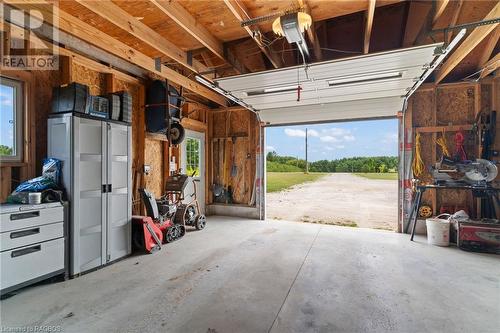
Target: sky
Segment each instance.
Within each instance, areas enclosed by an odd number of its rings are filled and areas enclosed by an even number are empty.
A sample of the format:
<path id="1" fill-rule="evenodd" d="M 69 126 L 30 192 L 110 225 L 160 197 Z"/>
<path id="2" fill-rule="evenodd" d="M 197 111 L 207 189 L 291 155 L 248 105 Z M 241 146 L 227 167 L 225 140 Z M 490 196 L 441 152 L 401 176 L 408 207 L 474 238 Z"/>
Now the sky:
<path id="1" fill-rule="evenodd" d="M 11 147 L 13 146 L 13 103 L 13 88 L 5 85 L 0 85 L 0 145 L 5 145 Z"/>
<path id="2" fill-rule="evenodd" d="M 397 138 L 398 130 L 398 123 L 397 119 L 384 120 L 358 121 L 352 122 L 324 124 L 275 127 L 266 128 L 266 152 L 275 151 L 282 156 L 293 156 L 305 159 L 305 129 L 308 129 L 308 139 L 309 161 L 326 160 L 332 160 L 346 157 L 365 156 L 398 156 Z"/>

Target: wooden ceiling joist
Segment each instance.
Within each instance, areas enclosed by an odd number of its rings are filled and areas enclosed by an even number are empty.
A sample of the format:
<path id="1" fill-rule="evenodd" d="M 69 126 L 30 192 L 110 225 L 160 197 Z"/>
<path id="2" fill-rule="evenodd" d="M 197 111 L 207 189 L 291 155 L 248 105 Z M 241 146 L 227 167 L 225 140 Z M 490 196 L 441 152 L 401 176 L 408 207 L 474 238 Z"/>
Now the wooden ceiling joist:
<path id="1" fill-rule="evenodd" d="M 224 47 L 222 42 L 208 31 L 205 27 L 197 22 L 196 18 L 191 15 L 182 5 L 177 2 L 166 0 L 149 0 L 153 5 L 173 20 L 177 24 L 209 50 L 218 57 L 231 65 L 239 73 L 247 72 L 240 64 L 233 61 L 234 55 L 230 54 L 228 58 L 226 55 L 228 51 Z"/>
<path id="2" fill-rule="evenodd" d="M 365 54 L 369 53 L 369 48 L 372 29 L 375 10 L 376 4 L 376 0 L 369 0 L 368 3 L 368 8 L 365 14 L 365 23 L 364 38 L 364 42 L 363 53 Z"/>
<path id="3" fill-rule="evenodd" d="M 311 15 L 312 21 L 312 25 L 306 30 L 308 37 L 308 38 L 312 45 L 313 49 L 313 51 L 316 61 L 320 61 L 323 59 L 322 52 L 319 40 L 316 32 L 316 28 L 314 20 L 314 18 L 312 15 L 311 9 L 307 0 L 298 0 L 298 3 L 300 7 L 304 8 L 306 12 L 310 15 Z"/>
<path id="4" fill-rule="evenodd" d="M 227 106 L 226 99 L 222 96 L 202 85 L 194 81 L 166 66 L 161 65 L 160 70 L 157 70 L 153 59 L 110 36 L 102 32 L 90 25 L 67 13 L 62 10 L 58 10 L 58 21 L 56 26 L 61 30 L 118 57 L 126 60 L 148 71 L 158 75 L 175 83 L 189 90 L 222 106 Z M 5 0 L 13 6 L 25 10 L 37 10 L 41 12 L 48 21 L 49 24 L 55 24 L 49 20 L 53 17 L 47 11 L 47 6 L 41 6 L 41 2 L 34 3 L 29 0 L 22 1 L 18 0 Z"/>
<path id="5" fill-rule="evenodd" d="M 500 25 L 496 23 L 476 27 L 450 56 L 442 66 L 436 76 L 435 81 L 436 84 L 440 82 L 482 41 L 494 30 Z M 500 17 L 500 3 L 497 3 L 493 9 L 482 19 L 484 20 L 488 20 Z"/>
<path id="6" fill-rule="evenodd" d="M 259 38 L 260 32 L 257 27 L 252 30 L 248 25 L 243 27 L 248 33 L 255 41 L 261 50 L 264 54 L 270 61 L 274 68 L 278 68 L 282 66 L 280 59 L 272 55 L 270 51 L 263 43 Z M 251 18 L 248 13 L 248 11 L 245 6 L 241 1 L 237 0 L 224 0 L 224 2 L 229 9 L 238 21 L 241 22 Z M 255 35 L 254 31 L 258 32 Z"/>
<path id="7" fill-rule="evenodd" d="M 462 8 L 464 1 L 465 0 L 459 0 L 453 2 L 455 6 L 454 10 L 453 8 L 453 13 L 451 18 L 449 26 L 454 26 L 457 24 Z M 453 36 L 452 32 L 451 34 L 450 32 L 447 37 L 446 41 L 448 44 L 451 40 Z"/>
<path id="8" fill-rule="evenodd" d="M 110 22 L 147 44 L 151 47 L 155 49 L 163 55 L 174 60 L 188 69 L 197 72 L 203 72 L 208 71 L 206 67 L 194 58 L 189 64 L 187 53 L 146 25 L 111 1 L 107 0 L 93 1 L 95 0 L 75 0 L 80 4 Z"/>
<path id="9" fill-rule="evenodd" d="M 436 10 L 433 17 L 432 24 L 434 26 L 444 12 L 446 8 L 450 3 L 450 1 L 448 0 L 439 0 L 436 7 Z"/>
<path id="10" fill-rule="evenodd" d="M 478 62 L 478 69 L 484 68 L 486 64 L 487 64 L 495 49 L 497 43 L 498 43 L 500 35 L 500 27 L 498 27 L 493 31 L 491 32 L 482 54 Z"/>
<path id="11" fill-rule="evenodd" d="M 500 53 L 493 58 L 484 65 L 481 73 L 480 78 L 484 78 L 485 77 L 491 73 L 496 70 L 500 67 Z"/>

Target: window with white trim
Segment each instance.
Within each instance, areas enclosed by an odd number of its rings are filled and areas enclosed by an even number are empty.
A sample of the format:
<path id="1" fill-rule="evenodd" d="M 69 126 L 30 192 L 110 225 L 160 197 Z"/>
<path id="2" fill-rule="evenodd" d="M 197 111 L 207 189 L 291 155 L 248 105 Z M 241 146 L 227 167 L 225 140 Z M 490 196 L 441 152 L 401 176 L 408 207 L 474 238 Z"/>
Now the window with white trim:
<path id="1" fill-rule="evenodd" d="M 192 138 L 188 137 L 186 140 L 186 168 L 187 168 L 186 172 L 189 176 L 198 177 L 200 176 L 200 149 L 201 143 L 199 139 Z"/>
<path id="2" fill-rule="evenodd" d="M 22 161 L 23 143 L 22 145 L 23 131 L 23 83 L 20 81 L 14 80 L 4 77 L 0 77 L 0 160 L 5 161 Z"/>

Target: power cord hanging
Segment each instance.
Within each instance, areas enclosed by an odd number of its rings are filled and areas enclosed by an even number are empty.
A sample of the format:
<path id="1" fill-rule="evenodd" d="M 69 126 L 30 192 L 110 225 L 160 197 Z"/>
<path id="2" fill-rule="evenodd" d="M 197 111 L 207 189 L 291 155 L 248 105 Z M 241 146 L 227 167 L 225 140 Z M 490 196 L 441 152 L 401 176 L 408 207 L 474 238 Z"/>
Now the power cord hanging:
<path id="1" fill-rule="evenodd" d="M 447 143 L 445 135 L 445 131 L 443 129 L 441 136 L 441 137 L 436 139 L 435 142 L 441 149 L 443 155 L 448 157 L 451 156 L 449 150 L 447 146 Z"/>
<path id="2" fill-rule="evenodd" d="M 418 177 L 422 175 L 424 171 L 425 166 L 421 156 L 421 134 L 417 132 L 415 140 L 415 156 L 413 162 L 412 169 L 413 167 L 413 173 L 415 177 Z"/>

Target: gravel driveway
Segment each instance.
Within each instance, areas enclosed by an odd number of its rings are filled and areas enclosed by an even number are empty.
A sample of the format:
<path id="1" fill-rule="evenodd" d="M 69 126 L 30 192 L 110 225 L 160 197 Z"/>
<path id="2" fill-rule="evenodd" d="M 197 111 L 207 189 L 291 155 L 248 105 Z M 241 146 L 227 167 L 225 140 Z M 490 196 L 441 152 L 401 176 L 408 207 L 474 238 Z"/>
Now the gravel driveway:
<path id="1" fill-rule="evenodd" d="M 301 184 L 284 191 L 267 194 L 267 217 L 273 219 L 354 226 L 379 229 L 396 230 L 397 226 L 397 203 L 398 191 L 397 180 L 373 180 L 347 173 L 336 173 L 325 176 L 314 182 Z"/>

